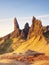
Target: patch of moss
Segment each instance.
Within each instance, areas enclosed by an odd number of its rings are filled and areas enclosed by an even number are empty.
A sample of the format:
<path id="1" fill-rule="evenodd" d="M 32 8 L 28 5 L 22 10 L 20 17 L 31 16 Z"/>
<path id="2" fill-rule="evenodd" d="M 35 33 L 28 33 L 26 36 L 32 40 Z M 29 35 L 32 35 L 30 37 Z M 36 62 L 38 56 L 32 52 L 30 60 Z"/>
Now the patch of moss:
<path id="1" fill-rule="evenodd" d="M 8 39 L 7 41 L 3 43 L 0 47 L 0 54 L 4 53 L 11 52 L 13 51 L 11 47 L 10 49 L 10 47 L 13 41 L 11 40 L 13 39 Z"/>

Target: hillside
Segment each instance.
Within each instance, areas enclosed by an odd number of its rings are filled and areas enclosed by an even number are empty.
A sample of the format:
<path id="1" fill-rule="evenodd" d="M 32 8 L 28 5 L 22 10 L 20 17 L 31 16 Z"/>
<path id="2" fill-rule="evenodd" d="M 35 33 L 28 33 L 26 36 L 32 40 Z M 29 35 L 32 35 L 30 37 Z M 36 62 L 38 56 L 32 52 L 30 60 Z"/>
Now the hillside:
<path id="1" fill-rule="evenodd" d="M 29 58 L 29 60 L 26 60 L 26 61 L 24 60 L 24 62 L 28 62 L 29 61 L 31 62 L 32 61 L 33 62 L 34 61 L 40 60 L 42 62 L 44 61 L 44 63 L 47 62 L 47 59 L 49 64 L 49 26 L 46 26 L 45 27 L 42 25 L 42 22 L 40 20 L 37 19 L 33 16 L 33 18 L 32 18 L 32 24 L 30 28 L 29 24 L 27 23 L 25 24 L 24 29 L 21 30 L 19 27 L 19 25 L 16 18 L 14 18 L 14 31 L 11 33 L 1 38 L 0 38 L 0 53 L 2 55 L 3 54 L 3 57 L 4 59 L 6 58 L 7 59 L 6 55 L 8 56 L 8 58 L 12 59 L 11 58 L 14 58 L 15 59 L 15 57 L 16 57 L 16 60 L 18 60 L 18 61 L 23 61 L 23 60 L 20 59 L 23 59 L 25 57 L 25 59 L 27 58 Z M 27 52 L 27 54 L 28 54 L 28 50 L 30 50 L 31 52 L 29 52 L 29 56 L 28 55 L 26 56 L 26 52 Z M 14 57 L 13 57 L 13 54 L 16 54 L 16 56 L 14 55 Z M 4 58 L 4 54 L 5 54 L 5 58 Z M 32 60 L 31 58 L 33 58 L 33 61 Z M 30 53 L 33 53 L 30 55 Z M 10 54 L 10 56 L 7 55 Z M 37 62 L 37 65 L 38 65 L 38 62 Z M 32 55 L 34 56 L 32 57 Z M 1 55 L 0 57 L 2 57 Z M 7 53 L 7 54 L 4 53 Z M 26 65 L 26 64 L 23 64 Z M 32 51 L 34 51 L 32 52 Z M 12 55 L 12 57 L 11 56 Z M 41 55 L 39 56 L 39 55 Z M 42 61 L 42 60 L 44 60 Z M 18 56 L 17 56 L 18 55 Z M 20 55 L 20 56 L 19 55 Z M 45 61 L 46 60 L 46 61 Z M 40 63 L 40 62 L 39 62 Z M 35 65 L 36 65 L 36 64 Z M 46 64 L 47 65 L 47 64 Z"/>
<path id="2" fill-rule="evenodd" d="M 49 31 L 48 28 L 48 25 L 47 28 L 45 26 L 45 29 L 42 25 L 41 21 L 37 19 L 34 17 L 33 16 L 32 23 L 31 27 L 30 28 L 28 23 L 26 23 L 23 30 L 20 30 L 19 25 L 15 17 L 14 22 L 14 31 L 11 33 L 1 38 L 0 39 L 0 53 L 2 53 L 6 52 L 4 53 L 8 52 L 13 51 L 17 53 L 21 53 L 22 51 L 22 53 L 28 50 L 33 50 L 46 53 L 47 54 L 49 54 L 48 50 L 49 51 L 48 47 L 49 49 L 49 43 L 48 45 L 49 41 L 48 42 L 49 38 L 49 32 L 48 33 L 47 31 Z M 46 32 L 44 31 L 46 30 Z"/>

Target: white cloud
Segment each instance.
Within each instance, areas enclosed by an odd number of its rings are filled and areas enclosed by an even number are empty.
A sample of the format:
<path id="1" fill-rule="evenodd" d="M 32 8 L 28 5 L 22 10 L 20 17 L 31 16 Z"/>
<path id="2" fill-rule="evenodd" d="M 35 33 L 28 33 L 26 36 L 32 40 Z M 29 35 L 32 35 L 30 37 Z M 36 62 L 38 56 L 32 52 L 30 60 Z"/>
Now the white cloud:
<path id="1" fill-rule="evenodd" d="M 12 18 L 0 19 L 0 37 L 1 37 L 13 31 L 14 29 L 14 19 L 13 21 L 14 18 L 15 17 Z M 26 22 L 28 22 L 31 27 L 32 21 L 32 17 L 16 17 L 18 22 L 21 29 L 23 29 Z M 36 18 L 41 20 L 43 25 L 48 25 L 49 23 L 49 15 L 44 15 L 40 16 L 35 16 Z"/>
<path id="2" fill-rule="evenodd" d="M 43 15 L 39 16 L 35 16 L 38 18 L 48 18 L 49 16 L 49 15 Z"/>

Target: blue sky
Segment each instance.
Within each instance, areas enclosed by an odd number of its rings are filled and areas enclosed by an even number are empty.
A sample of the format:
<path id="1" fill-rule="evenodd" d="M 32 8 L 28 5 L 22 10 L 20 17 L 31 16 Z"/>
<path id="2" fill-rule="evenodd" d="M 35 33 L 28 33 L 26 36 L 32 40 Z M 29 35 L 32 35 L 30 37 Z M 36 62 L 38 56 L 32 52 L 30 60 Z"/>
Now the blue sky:
<path id="1" fill-rule="evenodd" d="M 0 0 L 0 18 L 4 18 L 18 16 L 23 16 L 21 17 L 26 16 L 24 17 L 28 16 L 31 16 L 36 15 L 34 16 L 39 15 L 39 16 L 42 15 L 49 14 L 49 0 Z"/>
<path id="2" fill-rule="evenodd" d="M 49 0 L 0 0 L 0 37 L 5 35 L 13 31 L 13 26 L 14 28 L 13 23 L 13 19 L 15 16 L 18 20 L 18 22 L 21 28 L 23 27 L 26 22 L 26 21 L 30 23 L 31 23 L 30 20 L 31 22 L 31 17 L 34 16 L 40 19 L 41 20 L 42 20 L 43 25 L 48 25 L 49 23 Z M 26 17 L 26 18 L 25 19 L 25 17 Z"/>

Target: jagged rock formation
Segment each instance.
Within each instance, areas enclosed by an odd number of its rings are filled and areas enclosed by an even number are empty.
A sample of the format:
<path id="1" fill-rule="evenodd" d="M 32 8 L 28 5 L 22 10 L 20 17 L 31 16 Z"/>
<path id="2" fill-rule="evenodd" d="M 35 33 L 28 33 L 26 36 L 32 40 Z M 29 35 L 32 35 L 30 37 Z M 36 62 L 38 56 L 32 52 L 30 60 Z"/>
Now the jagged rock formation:
<path id="1" fill-rule="evenodd" d="M 0 39 L 0 40 L 4 39 L 5 41 L 9 39 L 10 38 L 18 37 L 20 34 L 19 24 L 18 23 L 16 18 L 14 18 L 14 31 L 11 33 L 1 38 Z"/>
<path id="2" fill-rule="evenodd" d="M 19 25 L 16 18 L 14 18 L 14 31 L 18 29 L 19 29 Z"/>
<path id="3" fill-rule="evenodd" d="M 33 35 L 37 36 L 42 34 L 42 25 L 41 21 L 37 19 L 33 16 L 32 23 L 32 24 L 29 30 L 28 38 L 32 37 Z"/>
<path id="4" fill-rule="evenodd" d="M 14 31 L 11 33 L 3 37 L 4 40 L 6 40 L 10 38 L 14 38 L 19 36 L 20 34 L 21 36 L 21 38 L 24 39 L 28 39 L 33 36 L 36 35 L 34 36 L 42 35 L 42 33 L 47 31 L 48 29 L 49 31 L 49 26 L 46 27 L 42 26 L 42 25 L 41 21 L 37 19 L 33 16 L 32 20 L 32 24 L 30 28 L 28 23 L 26 23 L 23 30 L 20 30 L 19 25 L 16 18 L 14 18 Z M 0 38 L 0 40 L 1 40 L 1 39 Z"/>
<path id="5" fill-rule="evenodd" d="M 21 30 L 19 29 L 19 25 L 16 18 L 14 18 L 14 31 L 11 33 L 1 38 L 0 39 L 0 40 L 5 39 L 3 40 L 8 40 L 10 38 L 20 37 L 18 36 L 21 35 L 21 38 L 24 39 L 28 39 L 35 35 L 35 36 L 42 35 L 42 33 L 44 33 L 49 30 L 49 26 L 44 27 L 44 25 L 43 27 L 41 21 L 37 19 L 33 16 L 32 20 L 32 24 L 30 28 L 28 23 L 26 23 L 23 30 Z"/>
<path id="6" fill-rule="evenodd" d="M 20 34 L 20 32 L 19 25 L 16 18 L 14 18 L 14 32 L 11 33 L 10 38 L 18 37 Z"/>
<path id="7" fill-rule="evenodd" d="M 21 32 L 21 38 L 26 39 L 28 35 L 29 29 L 29 25 L 30 24 L 26 23 L 23 30 Z"/>
<path id="8" fill-rule="evenodd" d="M 33 30 L 34 21 L 37 19 L 33 16 L 32 20 L 32 24 L 29 31 L 31 33 Z"/>
<path id="9" fill-rule="evenodd" d="M 34 21 L 33 22 L 33 30 L 35 34 L 39 34 L 39 36 L 42 32 L 42 25 L 40 20 L 36 20 Z"/>
<path id="10" fill-rule="evenodd" d="M 47 43 L 47 39 L 46 41 L 47 38 L 49 40 L 49 26 L 48 26 L 44 28 L 43 27 L 41 21 L 37 19 L 34 17 L 33 16 L 32 23 L 31 27 L 30 28 L 28 23 L 26 23 L 23 30 L 20 30 L 19 27 L 18 23 L 15 17 L 14 22 L 14 31 L 11 33 L 1 38 L 0 39 L 0 54 L 2 54 L 4 55 L 0 55 L 0 63 L 3 63 L 3 65 L 7 63 L 9 65 L 13 65 L 11 64 L 16 65 L 16 64 L 19 65 L 40 65 L 38 64 L 42 65 L 46 65 L 44 64 L 49 65 L 49 41 Z M 5 52 L 7 54 L 4 54 Z M 26 39 L 29 38 L 31 39 Z M 46 29 L 46 33 L 45 31 Z M 45 38 L 46 37 L 46 40 Z"/>
<path id="11" fill-rule="evenodd" d="M 35 18 L 35 17 L 32 18 L 32 24 L 30 28 L 28 23 L 25 24 L 24 29 L 22 30 L 19 29 L 19 25 L 16 18 L 14 18 L 14 31 L 11 33 L 1 38 L 0 38 L 0 49 L 2 47 L 4 50 L 3 45 L 4 47 L 8 44 L 6 43 L 9 39 L 12 40 L 12 43 L 9 43 L 9 45 L 12 50 L 15 50 L 18 47 L 18 48 L 16 52 L 18 52 L 18 53 L 24 50 L 23 49 L 25 49 L 25 52 L 26 50 L 31 48 L 32 51 L 34 49 L 34 46 L 36 48 L 36 44 L 37 44 L 37 42 L 40 43 L 41 45 L 45 45 L 45 48 L 47 48 L 45 43 L 47 43 L 47 40 L 45 40 L 45 38 L 47 36 L 49 37 L 48 35 L 49 34 L 49 31 L 48 34 L 46 33 L 45 34 L 42 33 L 44 32 L 43 26 L 42 25 L 41 21 Z M 47 27 L 47 30 L 49 30 L 49 26 Z M 40 47 L 40 45 L 38 47 L 43 49 L 42 47 Z M 44 41 L 41 43 L 41 41 Z M 19 46 L 21 47 L 19 48 Z M 25 49 L 26 47 L 27 49 Z M 21 44 L 22 44 L 22 47 Z M 38 48 L 37 48 L 38 51 Z M 46 34 L 46 36 L 45 35 Z M 49 38 L 48 39 L 49 40 Z M 28 40 L 28 39 L 30 39 Z M 49 41 L 48 42 L 49 43 Z M 25 44 L 27 44 L 25 45 Z M 23 48 L 21 49 L 21 48 Z M 45 37 L 44 37 L 45 36 Z M 47 38 L 46 38 L 47 39 Z M 24 41 L 25 41 L 25 42 Z M 12 44 L 12 45 L 11 44 Z M 24 44 L 24 45 L 23 45 Z M 35 45 L 34 45 L 35 44 Z M 4 45 L 5 45 L 5 46 Z M 10 45 L 11 45 L 11 46 Z"/>

